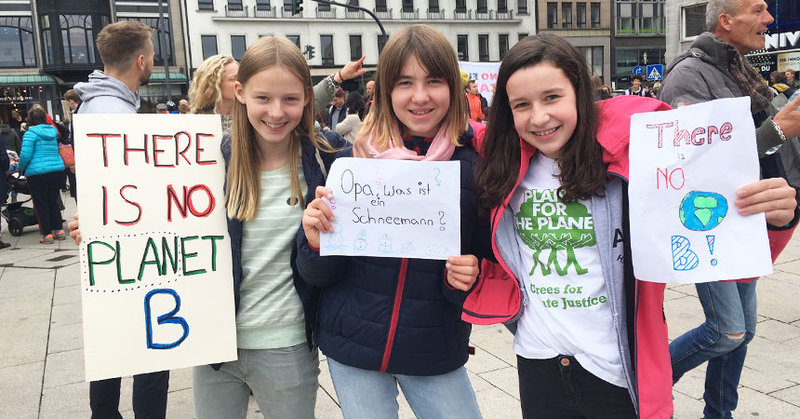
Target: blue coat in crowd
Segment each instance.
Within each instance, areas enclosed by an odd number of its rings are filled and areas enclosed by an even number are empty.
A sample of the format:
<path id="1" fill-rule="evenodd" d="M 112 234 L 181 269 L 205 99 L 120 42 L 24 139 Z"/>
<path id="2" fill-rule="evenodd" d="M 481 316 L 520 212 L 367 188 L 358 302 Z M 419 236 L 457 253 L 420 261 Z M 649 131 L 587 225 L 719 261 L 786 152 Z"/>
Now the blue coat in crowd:
<path id="1" fill-rule="evenodd" d="M 61 157 L 58 151 L 58 132 L 56 128 L 48 124 L 41 124 L 30 127 L 24 134 L 20 156 L 19 167 L 26 177 L 65 170 L 65 166 Z"/>

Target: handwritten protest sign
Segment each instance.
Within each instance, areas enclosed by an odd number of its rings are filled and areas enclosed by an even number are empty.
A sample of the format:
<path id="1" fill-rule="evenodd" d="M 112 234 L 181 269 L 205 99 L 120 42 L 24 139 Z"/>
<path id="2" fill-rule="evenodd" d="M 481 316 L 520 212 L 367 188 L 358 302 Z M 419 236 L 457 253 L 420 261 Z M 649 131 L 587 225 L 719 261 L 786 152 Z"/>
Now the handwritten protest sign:
<path id="1" fill-rule="evenodd" d="M 679 108 L 675 110 L 634 115 L 631 121 L 630 162 L 630 224 L 634 271 L 638 278 L 652 282 L 693 283 L 761 276 L 772 272 L 764 213 L 740 217 L 734 204 L 737 189 L 759 179 L 755 132 L 750 110 L 749 97 L 718 100 Z"/>
<path id="2" fill-rule="evenodd" d="M 500 62 L 473 62 L 459 61 L 459 68 L 464 71 L 469 75 L 470 80 L 475 80 L 479 93 L 487 100 L 487 104 L 491 106 L 493 100 L 494 90 L 500 65 Z"/>
<path id="3" fill-rule="evenodd" d="M 326 186 L 332 191 L 333 199 L 329 204 L 336 218 L 333 233 L 323 233 L 321 237 L 321 255 L 343 255 L 440 259 L 460 254 L 460 162 L 455 161 L 437 162 L 347 158 L 341 158 L 334 161 L 328 176 Z"/>
<path id="4" fill-rule="evenodd" d="M 227 232 L 223 192 L 224 164 L 220 151 L 221 127 L 219 117 L 212 115 L 78 115 L 74 122 L 81 239 L 80 243 L 85 363 L 86 380 L 92 380 L 220 362 L 236 359 L 236 344 L 230 242 Z"/>

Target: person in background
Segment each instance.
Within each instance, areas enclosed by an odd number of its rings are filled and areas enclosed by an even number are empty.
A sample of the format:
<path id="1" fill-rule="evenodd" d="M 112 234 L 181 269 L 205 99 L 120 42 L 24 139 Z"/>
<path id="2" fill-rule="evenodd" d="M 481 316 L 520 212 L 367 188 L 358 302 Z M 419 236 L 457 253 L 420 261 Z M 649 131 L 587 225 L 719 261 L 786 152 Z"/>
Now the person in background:
<path id="1" fill-rule="evenodd" d="M 178 105 L 178 109 L 181 114 L 186 114 L 190 113 L 190 105 L 188 99 L 182 97 L 179 101 Z"/>
<path id="2" fill-rule="evenodd" d="M 62 140 L 62 143 L 72 145 L 74 153 L 75 146 L 74 141 L 74 127 L 73 122 L 74 116 L 78 109 L 81 103 L 80 95 L 73 89 L 69 89 L 63 96 L 65 102 L 70 110 L 69 127 L 69 134 L 66 141 Z M 74 165 L 65 169 L 66 178 L 68 182 L 70 196 L 77 201 L 77 188 L 75 176 L 75 168 Z"/>
<path id="3" fill-rule="evenodd" d="M 344 104 L 346 95 L 343 89 L 339 88 L 336 92 L 329 108 L 325 123 L 327 128 L 335 131 L 337 124 L 343 121 L 346 116 L 346 110 Z"/>
<path id="4" fill-rule="evenodd" d="M 168 106 L 164 103 L 157 103 L 156 107 L 155 107 L 157 115 L 158 114 L 169 114 Z"/>
<path id="5" fill-rule="evenodd" d="M 6 142 L 5 140 L 6 136 L 4 132 L 0 131 L 0 205 L 5 204 L 8 198 L 8 193 L 9 189 L 8 180 L 6 174 L 10 168 L 10 161 L 9 156 L 6 150 Z M 11 246 L 10 243 L 2 241 L 0 236 L 0 250 Z"/>
<path id="6" fill-rule="evenodd" d="M 476 122 L 482 122 L 485 118 L 481 101 L 481 96 L 478 91 L 476 80 L 469 80 L 465 89 L 467 99 L 469 108 L 470 119 Z"/>
<path id="7" fill-rule="evenodd" d="M 646 96 L 645 91 L 642 86 L 642 81 L 643 79 L 641 75 L 634 75 L 631 80 L 631 86 L 625 90 L 625 95 L 631 95 Z"/>
<path id="8" fill-rule="evenodd" d="M 364 110 L 362 115 L 359 115 L 363 121 L 364 116 L 367 115 L 370 109 L 373 102 L 374 96 L 375 80 L 369 80 L 365 86 L 365 98 L 364 96 L 365 103 Z"/>
<path id="9" fill-rule="evenodd" d="M 361 120 L 359 116 L 359 112 L 363 107 L 363 100 L 358 92 L 353 91 L 349 93 L 345 102 L 345 106 L 347 109 L 347 117 L 336 125 L 335 131 L 342 136 L 349 142 L 352 143 L 355 139 L 359 132 L 361 124 Z"/>
<path id="10" fill-rule="evenodd" d="M 32 108 L 28 114 L 28 129 L 24 135 L 20 158 L 19 167 L 28 180 L 34 204 L 38 217 L 41 235 L 40 244 L 51 244 L 56 240 L 63 240 L 67 237 L 62 225 L 61 211 L 59 203 L 59 191 L 65 168 L 63 161 L 58 152 L 58 130 L 47 123 L 46 113 L 41 108 Z"/>
<path id="11" fill-rule="evenodd" d="M 792 68 L 785 70 L 785 74 L 787 79 L 787 84 L 789 84 L 794 90 L 800 89 L 800 80 L 797 80 L 795 76 L 795 72 Z"/>
<path id="12" fill-rule="evenodd" d="M 18 155 L 21 148 L 22 140 L 18 133 L 8 124 L 3 119 L 0 123 L 0 133 L 5 139 L 6 144 L 9 150 L 16 152 Z"/>

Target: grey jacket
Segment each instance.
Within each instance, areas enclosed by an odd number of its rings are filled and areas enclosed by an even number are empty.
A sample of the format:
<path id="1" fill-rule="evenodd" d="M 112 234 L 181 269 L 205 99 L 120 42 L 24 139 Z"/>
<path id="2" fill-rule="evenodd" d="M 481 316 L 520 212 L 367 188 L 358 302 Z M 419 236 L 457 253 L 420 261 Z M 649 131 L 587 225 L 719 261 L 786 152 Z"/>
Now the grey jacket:
<path id="1" fill-rule="evenodd" d="M 79 112 L 80 114 L 110 113 L 125 114 L 136 113 L 140 105 L 140 98 L 138 94 L 133 92 L 121 81 L 113 77 L 107 76 L 100 70 L 96 70 L 88 76 L 90 81 L 76 84 L 74 88 L 80 96 L 82 101 Z"/>
<path id="2" fill-rule="evenodd" d="M 678 57 L 668 66 L 659 99 L 676 108 L 684 105 L 695 104 L 723 98 L 731 98 L 744 96 L 728 69 L 728 64 L 734 54 L 740 54 L 733 46 L 707 32 L 697 37 L 689 50 Z M 783 143 L 771 119 L 778 111 L 771 105 L 763 116 L 754 115 L 759 157 L 763 157 L 768 149 Z"/>

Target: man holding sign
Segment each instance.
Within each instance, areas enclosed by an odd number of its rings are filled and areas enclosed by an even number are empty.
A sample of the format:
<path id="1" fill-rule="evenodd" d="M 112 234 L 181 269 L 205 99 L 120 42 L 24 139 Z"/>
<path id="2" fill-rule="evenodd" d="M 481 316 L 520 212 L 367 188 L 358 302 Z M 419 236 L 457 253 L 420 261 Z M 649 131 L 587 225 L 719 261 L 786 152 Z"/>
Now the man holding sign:
<path id="1" fill-rule="evenodd" d="M 736 205 L 741 216 L 765 212 L 774 260 L 789 240 L 796 224 L 795 192 L 783 178 L 783 169 L 777 154 L 764 157 L 771 148 L 800 133 L 800 97 L 777 114 L 770 104 L 772 96 L 760 76 L 747 62 L 744 54 L 764 47 L 764 34 L 773 19 L 764 0 L 708 0 L 706 12 L 707 32 L 697 38 L 688 52 L 680 56 L 669 66 L 660 98 L 674 107 L 705 102 L 720 98 L 751 97 L 750 109 L 756 128 L 756 139 L 761 165 L 762 180 L 738 189 Z M 670 345 L 674 383 L 686 372 L 707 361 L 704 416 L 709 417 L 730 417 L 738 402 L 737 388 L 744 363 L 748 343 L 754 336 L 757 317 L 755 281 L 748 280 L 740 282 L 713 282 L 696 284 L 698 295 L 706 316 L 704 324 L 676 339 Z"/>
<path id="2" fill-rule="evenodd" d="M 89 77 L 89 82 L 76 84 L 75 89 L 81 97 L 82 105 L 79 110 L 80 114 L 99 113 L 136 113 L 141 102 L 137 91 L 139 86 L 148 84 L 153 67 L 154 47 L 152 41 L 152 28 L 137 21 L 122 21 L 103 27 L 97 38 L 97 47 L 104 65 L 104 71 L 95 70 Z M 136 417 L 157 418 L 165 418 L 166 414 L 169 371 L 135 375 L 133 387 L 133 409 Z M 92 412 L 92 418 L 122 418 L 118 410 L 121 378 L 112 378 L 90 382 L 90 405 Z M 74 230 L 77 225 L 73 221 L 69 229 Z M 72 236 L 80 242 L 80 236 Z"/>

